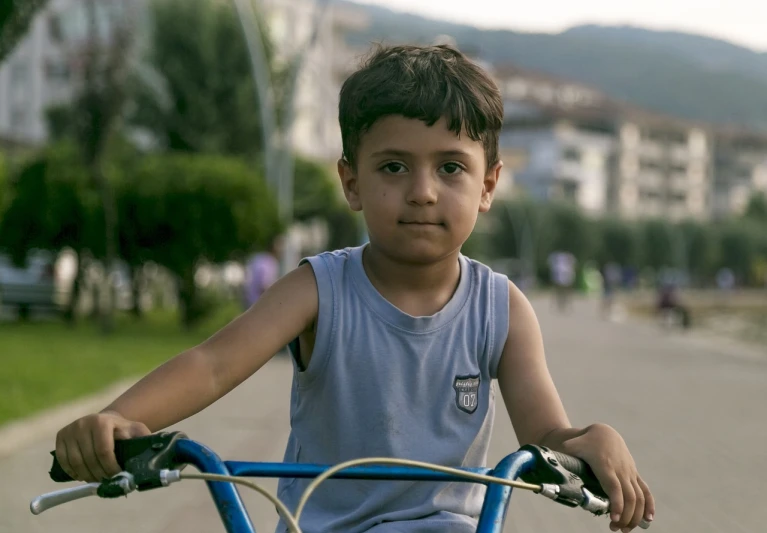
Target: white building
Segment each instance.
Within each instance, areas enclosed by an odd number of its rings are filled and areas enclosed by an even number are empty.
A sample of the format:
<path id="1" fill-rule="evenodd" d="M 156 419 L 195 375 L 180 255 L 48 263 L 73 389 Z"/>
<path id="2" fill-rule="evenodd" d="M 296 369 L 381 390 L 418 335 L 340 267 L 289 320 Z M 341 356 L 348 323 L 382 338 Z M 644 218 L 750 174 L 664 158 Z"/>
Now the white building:
<path id="1" fill-rule="evenodd" d="M 360 52 L 349 48 L 344 41 L 346 32 L 370 24 L 364 11 L 345 4 L 339 4 L 331 2 L 319 22 L 319 29 L 316 42 L 309 50 L 298 79 L 293 136 L 293 148 L 302 155 L 331 162 L 339 158 L 342 150 L 340 129 L 338 125 L 338 100 L 340 88 L 344 80 L 354 70 Z M 319 2 L 315 0 L 263 0 L 271 36 L 275 41 L 279 60 L 295 57 L 309 41 L 317 15 Z"/>
<path id="2" fill-rule="evenodd" d="M 709 197 L 712 157 L 710 138 L 706 130 L 695 125 L 669 119 L 637 115 L 623 120 L 619 130 L 619 139 L 611 198 L 615 211 L 627 217 L 664 217 L 674 220 L 686 218 L 705 219 L 711 215 Z"/>
<path id="3" fill-rule="evenodd" d="M 78 65 L 72 54 L 73 47 L 82 44 L 88 33 L 86 5 L 85 0 L 51 0 L 33 20 L 27 33 L 0 66 L 0 136 L 20 142 L 38 144 L 45 142 L 48 136 L 46 118 L 46 111 L 50 106 L 70 100 L 73 95 Z M 121 10 L 124 16 L 142 17 L 147 0 L 99 0 L 97 4 L 97 18 L 100 31 L 109 31 L 105 9 Z"/>
<path id="4" fill-rule="evenodd" d="M 60 13 L 70 8 L 77 0 L 51 0 L 50 4 L 31 23 L 28 34 L 19 42 L 13 51 L 0 66 L 0 135 L 17 141 L 37 144 L 43 142 L 48 135 L 45 120 L 45 110 L 49 105 L 69 98 L 71 94 L 71 69 L 62 52 L 63 28 Z"/>
<path id="5" fill-rule="evenodd" d="M 767 194 L 767 136 L 744 132 L 727 131 L 716 135 L 714 139 L 714 174 L 712 196 L 712 206 L 713 216 L 717 218 L 733 213 L 743 213 L 752 195 L 759 192 Z"/>
<path id="6" fill-rule="evenodd" d="M 711 215 L 710 188 L 712 172 L 712 144 L 710 130 L 700 125 L 647 112 L 612 100 L 595 89 L 567 81 L 508 67 L 495 71 L 498 82 L 505 99 L 506 115 L 500 148 L 523 150 L 526 154 L 524 165 L 514 171 L 521 192 L 542 200 L 561 198 L 568 199 L 592 214 L 612 213 L 629 218 L 664 217 L 674 220 L 686 218 L 706 219 Z"/>
<path id="7" fill-rule="evenodd" d="M 612 121 L 601 112 L 608 103 L 606 97 L 590 88 L 511 67 L 496 68 L 494 74 L 503 96 L 506 115 L 500 141 L 501 152 L 517 151 L 526 154 L 511 168 L 517 192 L 542 200 L 566 199 L 595 214 L 602 214 L 608 210 L 608 191 L 613 153 L 616 143 Z"/>

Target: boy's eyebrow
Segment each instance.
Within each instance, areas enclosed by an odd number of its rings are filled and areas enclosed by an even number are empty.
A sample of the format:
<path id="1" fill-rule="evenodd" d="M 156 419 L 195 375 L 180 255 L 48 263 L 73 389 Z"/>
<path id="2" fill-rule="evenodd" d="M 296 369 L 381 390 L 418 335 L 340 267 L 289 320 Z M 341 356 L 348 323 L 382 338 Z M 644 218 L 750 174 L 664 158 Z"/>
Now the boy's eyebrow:
<path id="1" fill-rule="evenodd" d="M 385 150 L 377 151 L 370 155 L 373 157 L 392 156 L 399 157 L 413 156 L 413 153 L 405 150 L 395 149 L 386 149 Z M 470 157 L 469 153 L 463 150 L 457 149 L 446 150 L 435 152 L 435 155 L 443 157 Z"/>

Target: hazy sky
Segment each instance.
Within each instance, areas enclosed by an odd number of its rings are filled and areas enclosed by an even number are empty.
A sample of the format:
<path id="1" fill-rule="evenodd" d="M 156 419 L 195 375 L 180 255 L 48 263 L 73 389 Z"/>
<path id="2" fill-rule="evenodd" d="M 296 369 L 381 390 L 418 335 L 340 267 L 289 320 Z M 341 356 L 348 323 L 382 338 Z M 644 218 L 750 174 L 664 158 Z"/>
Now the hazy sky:
<path id="1" fill-rule="evenodd" d="M 574 25 L 585 23 L 614 24 L 629 24 L 658 29 L 679 30 L 722 38 L 761 51 L 767 51 L 767 0 L 638 0 L 526 0 L 354 0 L 359 2 L 379 4 L 394 9 L 483 27 L 502 28 L 526 31 L 558 31 Z"/>

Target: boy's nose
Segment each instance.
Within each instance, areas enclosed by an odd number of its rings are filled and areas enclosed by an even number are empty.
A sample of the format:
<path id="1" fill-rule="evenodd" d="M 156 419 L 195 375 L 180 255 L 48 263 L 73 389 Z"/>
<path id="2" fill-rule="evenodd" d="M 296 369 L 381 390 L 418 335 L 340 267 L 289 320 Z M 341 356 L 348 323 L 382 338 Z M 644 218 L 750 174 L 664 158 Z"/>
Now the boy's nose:
<path id="1" fill-rule="evenodd" d="M 434 205 L 437 201 L 437 185 L 433 176 L 426 172 L 419 172 L 414 174 L 408 191 L 407 198 L 408 203 L 416 205 Z"/>

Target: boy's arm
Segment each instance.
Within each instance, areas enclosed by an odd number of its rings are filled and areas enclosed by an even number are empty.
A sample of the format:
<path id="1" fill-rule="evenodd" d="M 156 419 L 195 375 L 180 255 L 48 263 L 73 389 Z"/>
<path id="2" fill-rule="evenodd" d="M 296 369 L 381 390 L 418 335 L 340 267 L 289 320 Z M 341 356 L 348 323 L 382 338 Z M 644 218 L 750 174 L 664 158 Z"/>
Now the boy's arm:
<path id="1" fill-rule="evenodd" d="M 142 379 L 100 413 L 80 418 L 59 431 L 56 440 L 56 455 L 63 469 L 76 480 L 93 481 L 116 474 L 120 469 L 114 455 L 114 440 L 140 436 L 172 425 L 200 411 L 226 394 L 264 365 L 271 357 L 314 323 L 318 310 L 318 291 L 312 268 L 307 264 L 293 271 L 278 281 L 247 311 L 203 343 L 180 354 L 159 367 Z"/>
<path id="2" fill-rule="evenodd" d="M 509 282 L 509 334 L 498 366 L 498 379 L 501 392 L 520 445 L 531 444 L 544 445 L 554 450 L 584 459 L 591 467 L 611 500 L 611 529 L 625 528 L 626 531 L 637 526 L 642 518 L 652 520 L 654 512 L 654 500 L 645 482 L 639 477 L 633 460 L 623 440 L 615 430 L 605 424 L 596 424 L 580 429 L 571 426 L 546 364 L 541 330 L 535 313 L 529 301 L 513 283 Z"/>
<path id="3" fill-rule="evenodd" d="M 318 303 L 316 282 L 310 265 L 306 264 L 291 272 L 274 284 L 252 307 L 201 344 L 182 353 L 150 373 L 104 410 L 121 414 L 126 419 L 143 423 L 153 432 L 176 423 L 200 411 L 229 392 L 268 362 L 276 353 L 310 326 L 316 318 Z"/>

